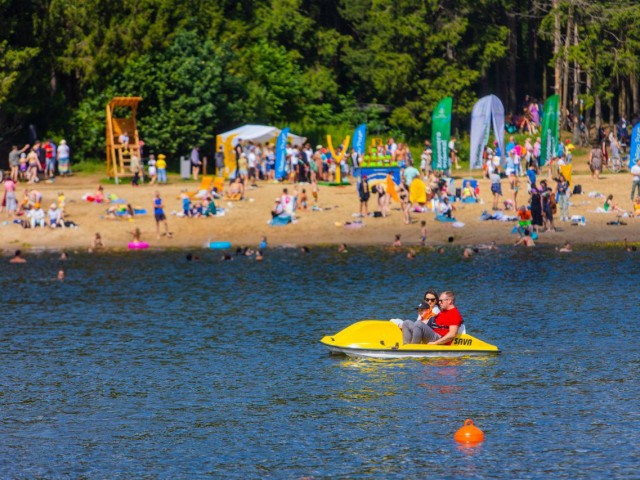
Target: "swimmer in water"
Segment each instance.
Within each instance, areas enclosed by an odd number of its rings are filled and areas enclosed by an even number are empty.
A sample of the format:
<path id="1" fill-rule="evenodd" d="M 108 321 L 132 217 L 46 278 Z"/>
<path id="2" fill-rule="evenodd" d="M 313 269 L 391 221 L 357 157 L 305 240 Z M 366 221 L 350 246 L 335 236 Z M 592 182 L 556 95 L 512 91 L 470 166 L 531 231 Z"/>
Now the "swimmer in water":
<path id="1" fill-rule="evenodd" d="M 263 256 L 261 251 L 259 250 L 258 250 L 255 255 L 255 260 L 257 261 L 261 261 L 263 260 Z"/>
<path id="2" fill-rule="evenodd" d="M 57 280 L 61 280 L 61 281 L 65 279 L 65 275 L 64 270 L 60 269 L 57 276 Z"/>
<path id="3" fill-rule="evenodd" d="M 570 253 L 573 251 L 572 248 L 571 244 L 567 241 L 566 241 L 563 247 L 557 250 L 560 252 L 563 253 Z"/>
<path id="4" fill-rule="evenodd" d="M 21 254 L 21 250 L 16 250 L 14 256 L 14 257 L 9 260 L 9 263 L 27 263 L 27 260 L 23 258 Z"/>
<path id="5" fill-rule="evenodd" d="M 397 234 L 396 233 L 394 242 L 392 244 L 393 247 L 398 247 L 402 246 L 401 239 L 401 234 Z"/>
<path id="6" fill-rule="evenodd" d="M 343 243 L 339 246 L 338 251 L 340 253 L 348 253 L 347 245 L 344 243 Z"/>

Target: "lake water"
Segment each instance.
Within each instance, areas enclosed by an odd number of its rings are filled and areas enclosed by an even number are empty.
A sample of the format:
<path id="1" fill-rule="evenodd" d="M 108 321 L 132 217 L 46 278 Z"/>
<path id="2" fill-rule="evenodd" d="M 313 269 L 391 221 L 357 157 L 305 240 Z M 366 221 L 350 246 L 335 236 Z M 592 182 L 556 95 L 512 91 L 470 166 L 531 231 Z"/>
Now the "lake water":
<path id="1" fill-rule="evenodd" d="M 31 254 L 27 265 L 0 265 L 0 288 L 4 309 L 1 326 L 2 374 L 0 388 L 0 478 L 372 478 L 638 478 L 640 413 L 639 305 L 640 256 L 616 250 L 590 250 L 564 255 L 548 250 L 504 249 L 463 260 L 458 249 L 442 254 L 423 252 L 412 262 L 401 252 L 364 248 L 341 255 L 330 249 L 313 249 L 307 255 L 293 249 L 269 249 L 263 263 L 244 258 L 222 263 L 217 252 L 199 252 L 200 262 L 186 262 L 184 252 L 138 252 L 99 255 L 75 254 L 65 263 L 66 281 L 52 280 L 62 264 L 53 253 Z M 356 360 L 330 355 L 317 340 L 363 318 L 414 318 L 416 305 L 428 286 L 453 289 L 470 333 L 501 348 L 501 356 L 426 360 Z M 452 436 L 468 417 L 485 432 L 486 442 L 474 448 L 457 446 Z"/>

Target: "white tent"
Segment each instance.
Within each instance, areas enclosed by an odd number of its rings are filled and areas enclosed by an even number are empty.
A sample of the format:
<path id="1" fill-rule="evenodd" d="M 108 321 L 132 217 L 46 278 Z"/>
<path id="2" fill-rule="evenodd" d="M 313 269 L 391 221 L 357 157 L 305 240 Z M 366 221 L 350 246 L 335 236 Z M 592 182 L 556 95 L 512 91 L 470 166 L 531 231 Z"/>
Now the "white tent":
<path id="1" fill-rule="evenodd" d="M 219 134 L 220 139 L 222 144 L 230 135 L 235 135 L 232 141 L 234 145 L 238 143 L 239 140 L 246 141 L 250 141 L 260 143 L 274 141 L 282 130 L 272 126 L 258 125 L 245 125 L 235 129 Z M 294 144 L 301 145 L 306 141 L 306 137 L 289 134 L 287 139 Z"/>
<path id="2" fill-rule="evenodd" d="M 483 164 L 482 152 L 489 139 L 491 128 L 493 126 L 493 132 L 500 148 L 501 156 L 501 162 L 504 166 L 505 153 L 504 138 L 504 121 L 505 117 L 503 104 L 496 95 L 489 95 L 480 99 L 474 106 L 472 111 L 471 128 L 470 153 L 470 169 L 482 168 Z"/>

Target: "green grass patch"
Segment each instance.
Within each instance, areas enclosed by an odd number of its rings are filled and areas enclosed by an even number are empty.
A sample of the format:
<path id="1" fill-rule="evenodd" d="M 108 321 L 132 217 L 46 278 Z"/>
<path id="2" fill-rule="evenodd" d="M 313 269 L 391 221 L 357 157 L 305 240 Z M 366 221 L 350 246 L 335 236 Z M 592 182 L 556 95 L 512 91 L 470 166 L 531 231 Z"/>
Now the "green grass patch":
<path id="1" fill-rule="evenodd" d="M 106 163 L 102 161 L 94 160 L 83 160 L 77 163 L 73 163 L 71 166 L 71 171 L 74 173 L 85 173 L 92 174 L 104 172 L 106 171 Z"/>

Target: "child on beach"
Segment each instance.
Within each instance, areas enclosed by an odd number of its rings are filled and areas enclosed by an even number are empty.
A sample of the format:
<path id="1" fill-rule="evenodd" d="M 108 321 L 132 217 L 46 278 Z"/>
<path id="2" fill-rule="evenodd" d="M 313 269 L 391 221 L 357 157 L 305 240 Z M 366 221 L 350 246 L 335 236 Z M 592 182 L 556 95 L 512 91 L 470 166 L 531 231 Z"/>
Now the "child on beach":
<path id="1" fill-rule="evenodd" d="M 166 156 L 163 154 L 159 154 L 158 159 L 156 163 L 157 171 L 157 177 L 158 183 L 167 183 L 166 169 L 167 165 L 166 160 Z"/>
<path id="2" fill-rule="evenodd" d="M 308 198 L 306 193 L 306 189 L 302 189 L 299 200 L 300 202 L 301 209 L 306 210 L 307 210 L 308 204 Z"/>
<path id="3" fill-rule="evenodd" d="M 392 245 L 394 247 L 398 247 L 402 246 L 401 239 L 401 234 L 396 234 L 395 237 L 395 239 Z"/>
<path id="4" fill-rule="evenodd" d="M 525 246 L 526 247 L 533 247 L 536 245 L 535 244 L 532 238 L 531 238 L 529 230 L 525 230 L 524 235 L 517 240 L 514 245 L 516 246 L 521 245 Z"/>
<path id="5" fill-rule="evenodd" d="M 92 244 L 92 249 L 99 249 L 104 248 L 104 246 L 101 235 L 100 233 L 96 232 Z"/>
<path id="6" fill-rule="evenodd" d="M 137 226 L 134 231 L 129 233 L 132 235 L 132 241 L 135 243 L 140 243 L 141 241 L 141 232 L 139 228 Z"/>
<path id="7" fill-rule="evenodd" d="M 157 179 L 157 171 L 156 164 L 155 155 L 151 154 L 149 157 L 148 164 L 148 172 L 150 179 L 149 185 L 154 185 Z"/>
<path id="8" fill-rule="evenodd" d="M 191 217 L 191 201 L 187 193 L 186 194 L 186 190 L 182 190 L 180 196 L 182 205 L 183 213 L 185 217 Z"/>
<path id="9" fill-rule="evenodd" d="M 426 225 L 426 221 L 422 220 L 421 222 L 420 235 L 420 242 L 421 246 L 425 246 L 426 245 L 427 231 Z"/>

